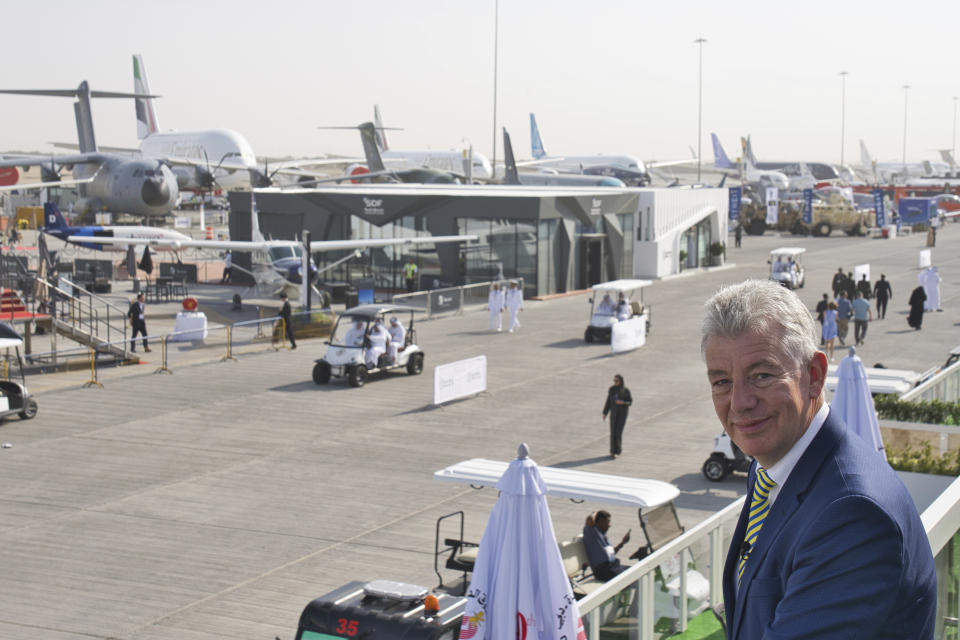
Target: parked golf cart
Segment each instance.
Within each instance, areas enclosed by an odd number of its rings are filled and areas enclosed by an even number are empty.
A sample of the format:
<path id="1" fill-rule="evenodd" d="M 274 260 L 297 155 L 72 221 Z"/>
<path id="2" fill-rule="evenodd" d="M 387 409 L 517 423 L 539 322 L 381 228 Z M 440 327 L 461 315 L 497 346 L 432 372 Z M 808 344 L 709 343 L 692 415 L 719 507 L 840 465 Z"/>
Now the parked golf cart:
<path id="1" fill-rule="evenodd" d="M 312 376 L 317 385 L 327 384 L 332 377 L 346 377 L 352 387 L 361 387 L 372 374 L 405 368 L 409 375 L 418 375 L 423 371 L 424 353 L 416 344 L 416 335 L 414 327 L 414 308 L 387 304 L 369 304 L 351 308 L 339 316 L 330 338 L 325 356 L 315 361 Z M 368 335 L 378 319 L 382 321 L 384 329 L 389 329 L 391 316 L 397 316 L 406 330 L 404 344 L 400 346 L 395 361 L 391 361 L 388 353 L 382 354 L 371 367 L 366 361 L 369 344 Z"/>
<path id="2" fill-rule="evenodd" d="M 611 341 L 612 327 L 616 323 L 640 317 L 645 321 L 645 332 L 649 334 L 650 324 L 650 307 L 643 304 L 643 288 L 651 284 L 650 280 L 621 279 L 592 286 L 592 295 L 589 300 L 591 307 L 589 324 L 585 331 L 584 338 L 587 343 Z M 622 293 L 628 304 L 629 314 L 617 314 L 618 299 Z"/>
<path id="3" fill-rule="evenodd" d="M 742 450 L 732 442 L 727 434 L 724 432 L 714 437 L 714 450 L 702 466 L 702 472 L 707 479 L 716 482 L 722 481 L 730 473 L 734 471 L 747 472 L 754 458 L 744 455 Z"/>
<path id="4" fill-rule="evenodd" d="M 22 419 L 26 420 L 34 418 L 38 411 L 38 406 L 27 390 L 23 373 L 23 362 L 20 351 L 23 341 L 22 337 L 8 324 L 0 323 L 0 352 L 2 352 L 2 369 L 0 383 L 0 421 L 11 415 L 16 414 Z M 11 379 L 11 370 L 15 366 L 19 377 L 19 382 Z M 9 353 L 12 348 L 14 353 Z"/>
<path id="5" fill-rule="evenodd" d="M 801 256 L 807 249 L 799 247 L 785 247 L 772 250 L 768 262 L 770 269 L 769 279 L 777 282 L 789 289 L 803 288 L 805 283 L 805 272 L 801 260 Z"/>

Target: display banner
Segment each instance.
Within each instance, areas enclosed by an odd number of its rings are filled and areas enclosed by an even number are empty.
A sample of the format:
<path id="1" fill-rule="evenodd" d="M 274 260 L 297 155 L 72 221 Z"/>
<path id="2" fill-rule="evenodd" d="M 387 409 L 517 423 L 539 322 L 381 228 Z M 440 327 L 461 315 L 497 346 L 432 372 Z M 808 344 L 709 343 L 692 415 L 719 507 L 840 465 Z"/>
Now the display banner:
<path id="1" fill-rule="evenodd" d="M 434 404 L 439 405 L 460 398 L 476 394 L 485 391 L 487 387 L 487 358 L 481 355 L 476 357 L 436 366 L 434 370 Z"/>
<path id="2" fill-rule="evenodd" d="M 882 189 L 873 189 L 872 192 L 876 217 L 875 226 L 882 229 L 885 225 L 884 196 Z"/>
<path id="3" fill-rule="evenodd" d="M 611 326 L 611 353 L 619 353 L 629 351 L 643 346 L 645 342 L 647 315 L 645 313 L 639 316 L 635 316 L 627 320 L 614 323 Z"/>
<path id="4" fill-rule="evenodd" d="M 813 193 L 813 189 L 807 188 L 803 190 L 803 223 L 807 225 L 812 225 L 812 213 Z"/>
<path id="5" fill-rule="evenodd" d="M 735 220 L 739 219 L 739 215 L 742 196 L 742 187 L 733 187 L 728 189 L 729 197 L 729 220 Z"/>

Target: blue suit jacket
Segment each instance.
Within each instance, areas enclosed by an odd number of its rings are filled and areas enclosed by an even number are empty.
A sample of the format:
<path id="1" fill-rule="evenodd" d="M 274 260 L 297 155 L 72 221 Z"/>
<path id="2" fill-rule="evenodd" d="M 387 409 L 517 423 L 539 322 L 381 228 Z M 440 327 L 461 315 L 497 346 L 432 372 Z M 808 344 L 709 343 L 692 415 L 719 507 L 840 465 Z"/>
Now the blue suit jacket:
<path id="1" fill-rule="evenodd" d="M 736 572 L 750 501 L 748 494 L 728 552 L 723 582 L 728 637 L 732 640 L 817 639 L 875 639 L 932 640 L 936 608 L 936 574 L 928 540 L 910 495 L 886 461 L 831 413 L 781 488 L 746 563 L 739 590 L 736 585 Z M 753 486 L 756 463 L 749 474 L 749 487 Z"/>

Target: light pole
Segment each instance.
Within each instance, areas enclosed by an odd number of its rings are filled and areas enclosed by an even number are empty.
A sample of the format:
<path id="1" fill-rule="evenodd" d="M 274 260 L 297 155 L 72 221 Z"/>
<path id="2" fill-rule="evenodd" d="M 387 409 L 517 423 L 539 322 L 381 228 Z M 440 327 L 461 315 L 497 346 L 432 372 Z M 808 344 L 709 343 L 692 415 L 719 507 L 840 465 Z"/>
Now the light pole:
<path id="1" fill-rule="evenodd" d="M 842 81 L 841 121 L 841 170 L 845 166 L 844 162 L 845 156 L 844 157 L 845 145 L 845 83 L 848 72 L 846 71 L 841 71 L 840 74 Z"/>
<path id="2" fill-rule="evenodd" d="M 697 156 L 697 184 L 701 183 L 701 164 L 702 114 L 702 46 L 707 40 L 702 37 L 695 39 L 694 43 L 698 44 L 699 52 L 699 69 L 698 92 L 698 133 Z"/>
<path id="3" fill-rule="evenodd" d="M 956 96 L 953 96 L 954 106 L 953 129 L 953 133 L 951 163 L 954 164 L 956 163 L 956 140 L 957 118 L 957 104 L 960 97 Z M 951 166 L 951 170 L 953 170 L 953 166 Z"/>
<path id="4" fill-rule="evenodd" d="M 491 179 L 494 180 L 496 176 L 496 160 L 497 138 L 497 82 L 498 60 L 498 0 L 495 0 L 495 18 L 494 41 L 494 60 L 493 89 L 493 141 L 492 172 Z"/>
<path id="5" fill-rule="evenodd" d="M 906 144 L 907 122 L 907 106 L 908 92 L 910 88 L 910 85 L 903 85 L 904 93 L 904 125 L 902 158 L 904 175 L 906 175 Z"/>

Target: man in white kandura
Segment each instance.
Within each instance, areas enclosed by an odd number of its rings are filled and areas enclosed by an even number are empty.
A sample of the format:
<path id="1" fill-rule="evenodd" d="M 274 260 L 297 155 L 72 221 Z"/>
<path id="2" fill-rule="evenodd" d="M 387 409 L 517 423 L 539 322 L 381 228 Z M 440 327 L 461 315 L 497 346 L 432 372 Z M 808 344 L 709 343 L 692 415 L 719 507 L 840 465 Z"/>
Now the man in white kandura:
<path id="1" fill-rule="evenodd" d="M 387 349 L 388 356 L 391 363 L 396 363 L 398 352 L 403 348 L 405 343 L 406 331 L 402 324 L 396 316 L 390 319 L 389 335 L 390 339 Z"/>
<path id="2" fill-rule="evenodd" d="M 505 299 L 504 292 L 499 283 L 494 283 L 491 288 L 488 298 L 489 320 L 489 330 L 495 330 L 498 332 L 502 330 L 502 313 L 505 303 Z"/>
<path id="3" fill-rule="evenodd" d="M 386 353 L 390 340 L 389 334 L 384 327 L 380 318 L 378 318 L 368 334 L 369 347 L 366 350 L 365 359 L 368 369 L 376 368 L 380 355 Z"/>
<path id="4" fill-rule="evenodd" d="M 523 291 L 519 289 L 515 280 L 511 280 L 509 289 L 506 293 L 505 300 L 505 304 L 509 312 L 509 327 L 508 331 L 511 333 L 520 326 L 518 315 L 523 310 Z"/>

